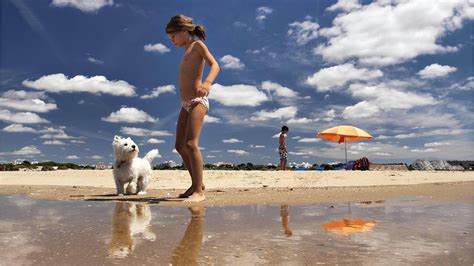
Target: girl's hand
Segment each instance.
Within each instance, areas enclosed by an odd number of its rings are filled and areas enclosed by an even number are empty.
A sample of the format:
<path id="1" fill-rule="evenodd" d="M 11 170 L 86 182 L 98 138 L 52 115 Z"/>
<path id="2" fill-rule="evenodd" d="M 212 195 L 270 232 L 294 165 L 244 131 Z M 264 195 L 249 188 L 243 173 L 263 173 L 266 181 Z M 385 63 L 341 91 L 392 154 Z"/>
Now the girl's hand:
<path id="1" fill-rule="evenodd" d="M 211 84 L 210 82 L 206 81 L 204 81 L 204 82 L 199 85 L 201 86 L 198 86 L 197 91 L 198 96 L 201 97 L 208 96 Z"/>

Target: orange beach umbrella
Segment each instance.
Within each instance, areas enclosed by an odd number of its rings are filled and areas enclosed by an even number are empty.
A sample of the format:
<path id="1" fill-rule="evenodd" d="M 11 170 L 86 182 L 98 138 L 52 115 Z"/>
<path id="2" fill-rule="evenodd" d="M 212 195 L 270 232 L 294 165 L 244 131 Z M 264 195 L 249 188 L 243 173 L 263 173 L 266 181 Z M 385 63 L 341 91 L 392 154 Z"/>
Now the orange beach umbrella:
<path id="1" fill-rule="evenodd" d="M 331 141 L 340 143 L 344 142 L 345 146 L 345 150 L 346 166 L 347 164 L 347 149 L 346 142 L 352 142 L 365 139 L 371 140 L 373 137 L 368 133 L 363 130 L 353 126 L 347 125 L 340 125 L 342 126 L 337 126 L 323 131 L 318 133 L 317 137 Z"/>

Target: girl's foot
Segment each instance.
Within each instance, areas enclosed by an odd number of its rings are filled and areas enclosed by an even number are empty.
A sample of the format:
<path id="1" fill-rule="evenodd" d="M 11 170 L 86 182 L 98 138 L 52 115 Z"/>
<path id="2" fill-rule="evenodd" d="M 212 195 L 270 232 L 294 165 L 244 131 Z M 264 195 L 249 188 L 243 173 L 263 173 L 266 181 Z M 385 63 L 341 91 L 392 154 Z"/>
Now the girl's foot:
<path id="1" fill-rule="evenodd" d="M 199 193 L 196 192 L 192 193 L 188 198 L 183 201 L 186 202 L 200 202 L 206 199 L 205 198 L 205 197 L 203 193 Z"/>
<path id="2" fill-rule="evenodd" d="M 178 198 L 187 198 L 191 195 L 193 194 L 194 190 L 192 186 L 191 187 L 187 189 L 184 193 L 178 195 Z M 202 188 L 203 192 L 205 190 L 205 186 L 203 185 L 202 184 Z"/>

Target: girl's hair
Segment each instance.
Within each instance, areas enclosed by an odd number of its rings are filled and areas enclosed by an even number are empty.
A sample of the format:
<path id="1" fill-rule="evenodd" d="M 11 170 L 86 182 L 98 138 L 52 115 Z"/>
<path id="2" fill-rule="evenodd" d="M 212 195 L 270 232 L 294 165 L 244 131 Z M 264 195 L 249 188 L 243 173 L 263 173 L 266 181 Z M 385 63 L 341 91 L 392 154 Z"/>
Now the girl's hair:
<path id="1" fill-rule="evenodd" d="M 180 14 L 173 16 L 168 23 L 166 27 L 166 33 L 172 33 L 177 31 L 186 30 L 192 35 L 197 37 L 202 40 L 205 40 L 206 36 L 204 27 L 201 25 L 197 25 L 193 24 L 192 18 L 186 16 L 181 14 Z"/>
<path id="2" fill-rule="evenodd" d="M 282 131 L 289 131 L 289 128 L 286 126 L 282 126 L 281 132 Z"/>

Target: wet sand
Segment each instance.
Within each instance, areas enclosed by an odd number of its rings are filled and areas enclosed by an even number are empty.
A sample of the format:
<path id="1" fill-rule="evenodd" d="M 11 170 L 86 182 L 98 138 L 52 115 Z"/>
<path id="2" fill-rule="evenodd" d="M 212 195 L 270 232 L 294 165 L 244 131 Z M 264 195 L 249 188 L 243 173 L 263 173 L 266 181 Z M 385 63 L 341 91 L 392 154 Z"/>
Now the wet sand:
<path id="1" fill-rule="evenodd" d="M 196 265 L 200 264 L 221 265 L 253 265 L 257 264 L 284 265 L 317 265 L 322 264 L 337 265 L 471 265 L 474 260 L 474 198 L 449 202 L 433 200 L 428 197 L 407 197 L 395 198 L 385 201 L 306 204 L 302 205 L 263 205 L 198 207 L 183 208 L 130 202 L 103 202 L 40 200 L 25 196 L 0 196 L 0 208 L 2 212 L 0 219 L 0 260 L 2 265 L 105 265 L 128 264 L 153 265 Z M 326 229 L 325 224 L 341 221 L 371 221 L 370 226 L 350 226 L 350 230 Z"/>
<path id="2" fill-rule="evenodd" d="M 211 206 L 222 205 L 283 204 L 301 204 L 325 202 L 368 201 L 384 200 L 404 196 L 424 196 L 436 198 L 443 200 L 461 200 L 474 196 L 474 172 L 382 171 L 268 171 L 205 171 L 206 201 L 197 205 Z M 120 197 L 116 196 L 112 174 L 111 170 L 85 171 L 66 170 L 49 172 L 0 172 L 0 195 L 8 195 L 23 194 L 38 198 L 46 199 L 145 202 L 173 206 L 190 206 L 174 198 L 191 184 L 187 171 L 154 171 L 147 195 L 139 196 L 133 195 Z"/>

